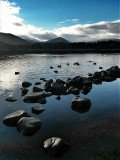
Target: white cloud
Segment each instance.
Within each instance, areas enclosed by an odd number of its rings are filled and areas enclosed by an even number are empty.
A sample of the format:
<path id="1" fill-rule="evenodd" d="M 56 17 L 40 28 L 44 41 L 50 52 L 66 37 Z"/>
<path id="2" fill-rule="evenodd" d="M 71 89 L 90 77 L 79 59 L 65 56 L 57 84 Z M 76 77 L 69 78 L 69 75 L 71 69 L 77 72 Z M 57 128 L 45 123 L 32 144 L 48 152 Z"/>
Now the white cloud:
<path id="1" fill-rule="evenodd" d="M 102 39 L 120 38 L 119 36 L 120 24 L 120 20 L 112 21 L 113 22 L 106 21 L 90 24 L 80 24 L 74 25 L 67 27 L 63 27 L 57 28 L 51 31 L 47 30 L 45 30 L 41 27 L 35 27 L 35 26 L 30 24 L 26 25 L 24 24 L 24 20 L 19 16 L 20 10 L 21 8 L 14 3 L 15 2 L 11 3 L 8 1 L 4 0 L 0 0 L 0 31 L 2 32 L 6 32 L 11 33 L 17 35 L 22 35 L 40 40 L 41 41 L 45 41 L 60 36 L 67 39 L 68 40 L 73 42 L 84 41 L 90 41 Z M 58 23 L 60 24 L 71 22 L 69 23 L 71 24 L 78 22 L 77 23 L 79 22 L 79 19 L 73 19 L 69 20 L 62 21 Z"/>

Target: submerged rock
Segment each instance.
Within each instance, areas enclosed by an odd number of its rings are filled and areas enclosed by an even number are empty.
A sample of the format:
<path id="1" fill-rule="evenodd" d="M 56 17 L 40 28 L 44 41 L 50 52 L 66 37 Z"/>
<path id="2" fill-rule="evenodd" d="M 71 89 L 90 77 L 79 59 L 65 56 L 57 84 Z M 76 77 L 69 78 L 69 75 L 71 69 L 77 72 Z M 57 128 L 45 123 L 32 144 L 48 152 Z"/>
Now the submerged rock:
<path id="1" fill-rule="evenodd" d="M 17 122 L 23 117 L 31 117 L 23 110 L 19 110 L 17 111 L 7 115 L 3 120 L 3 123 L 7 125 L 8 126 L 16 126 Z"/>
<path id="2" fill-rule="evenodd" d="M 79 65 L 77 66 L 81 65 L 77 62 L 75 62 L 74 65 Z"/>
<path id="3" fill-rule="evenodd" d="M 37 114 L 39 114 L 45 110 L 44 107 L 38 106 L 33 106 L 32 109 L 32 113 Z"/>
<path id="4" fill-rule="evenodd" d="M 50 65 L 50 69 L 53 69 L 52 65 L 51 67 Z"/>
<path id="5" fill-rule="evenodd" d="M 37 103 L 39 99 L 44 98 L 45 98 L 45 93 L 43 92 L 34 92 L 32 93 L 27 94 L 23 97 L 23 101 L 27 103 Z"/>
<path id="6" fill-rule="evenodd" d="M 38 118 L 28 117 L 24 117 L 20 119 L 17 124 L 17 130 L 23 135 L 28 136 L 32 136 L 40 129 L 41 125 L 41 120 L 37 119 Z"/>
<path id="7" fill-rule="evenodd" d="M 56 96 L 57 101 L 58 100 L 62 99 L 61 98 L 60 95 Z"/>
<path id="8" fill-rule="evenodd" d="M 16 75 L 20 74 L 20 72 L 15 72 L 15 76 Z"/>
<path id="9" fill-rule="evenodd" d="M 32 84 L 33 83 L 27 82 L 26 81 L 22 83 L 22 87 L 27 88 L 31 86 Z"/>
<path id="10" fill-rule="evenodd" d="M 44 81 L 45 79 L 46 78 L 41 78 L 39 79 Z"/>
<path id="11" fill-rule="evenodd" d="M 68 145 L 70 144 L 60 138 L 56 137 L 53 137 L 48 139 L 44 142 L 44 148 L 48 155 L 55 157 L 59 157 L 63 155 L 68 149 L 70 145 Z"/>
<path id="12" fill-rule="evenodd" d="M 59 68 L 61 68 L 61 65 L 56 66 Z"/>
<path id="13" fill-rule="evenodd" d="M 17 98 L 10 96 L 4 100 L 11 102 L 17 101 Z"/>
<path id="14" fill-rule="evenodd" d="M 40 85 L 42 83 L 40 82 L 36 82 L 35 85 Z"/>
<path id="15" fill-rule="evenodd" d="M 86 112 L 90 109 L 91 105 L 91 101 L 88 99 L 86 98 L 77 97 L 73 98 L 71 106 L 72 109 L 80 113 L 82 113 Z"/>
<path id="16" fill-rule="evenodd" d="M 56 70 L 53 72 L 58 73 L 58 71 Z"/>

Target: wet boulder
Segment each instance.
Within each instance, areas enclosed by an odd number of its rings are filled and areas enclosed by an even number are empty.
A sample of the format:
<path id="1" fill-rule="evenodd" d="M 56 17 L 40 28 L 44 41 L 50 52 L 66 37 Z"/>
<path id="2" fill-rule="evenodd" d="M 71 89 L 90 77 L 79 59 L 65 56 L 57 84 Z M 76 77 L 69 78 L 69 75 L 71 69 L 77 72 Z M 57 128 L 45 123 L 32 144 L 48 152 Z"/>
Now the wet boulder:
<path id="1" fill-rule="evenodd" d="M 112 69 L 108 69 L 106 70 L 108 74 L 108 76 L 113 76 L 111 77 L 119 78 L 120 76 L 120 69 L 116 69 L 110 68 Z"/>
<path id="2" fill-rule="evenodd" d="M 78 87 L 77 88 L 81 85 L 82 85 L 83 79 L 83 77 L 78 76 L 76 77 L 75 77 L 72 79 L 66 81 L 66 85 L 69 89 L 70 86 Z"/>
<path id="3" fill-rule="evenodd" d="M 67 89 L 64 85 L 56 82 L 54 82 L 54 84 L 53 82 L 51 86 L 52 90 L 53 95 L 54 94 L 58 94 L 59 95 L 65 93 Z"/>
<path id="4" fill-rule="evenodd" d="M 5 100 L 10 102 L 14 102 L 17 101 L 17 98 L 13 97 L 14 96 L 10 96 L 5 99 Z"/>
<path id="5" fill-rule="evenodd" d="M 31 86 L 32 84 L 32 83 L 24 81 L 22 84 L 22 87 L 27 88 Z"/>
<path id="6" fill-rule="evenodd" d="M 60 138 L 56 137 L 54 137 L 47 139 L 44 143 L 44 148 L 48 155 L 55 157 L 60 157 L 68 150 L 69 146 L 70 146 L 68 142 L 65 141 Z"/>
<path id="7" fill-rule="evenodd" d="M 56 70 L 54 70 L 54 73 L 58 73 L 58 71 Z"/>
<path id="8" fill-rule="evenodd" d="M 93 74 L 93 78 L 95 78 L 96 79 L 101 77 L 101 72 L 96 72 Z"/>
<path id="9" fill-rule="evenodd" d="M 52 65 L 51 67 L 50 65 L 50 69 L 53 69 Z"/>
<path id="10" fill-rule="evenodd" d="M 79 65 L 77 66 L 81 65 L 77 62 L 75 62 L 74 65 Z"/>
<path id="11" fill-rule="evenodd" d="M 26 95 L 28 93 L 28 89 L 27 88 L 23 88 L 22 91 L 22 96 Z"/>
<path id="12" fill-rule="evenodd" d="M 51 86 L 51 85 L 53 82 L 53 80 L 51 79 L 47 81 L 46 81 L 44 85 L 47 86 Z"/>
<path id="13" fill-rule="evenodd" d="M 102 78 L 97 78 L 99 79 L 94 79 L 93 82 L 93 84 L 102 84 Z"/>
<path id="14" fill-rule="evenodd" d="M 111 76 L 106 76 L 108 77 L 104 77 L 104 81 L 108 82 L 112 82 L 112 81 L 116 80 L 116 78 Z"/>
<path id="15" fill-rule="evenodd" d="M 44 81 L 45 79 L 46 78 L 41 77 L 43 78 L 41 78 L 39 79 Z"/>
<path id="16" fill-rule="evenodd" d="M 84 80 L 82 84 L 84 86 L 92 86 L 92 82 L 89 80 Z"/>
<path id="17" fill-rule="evenodd" d="M 26 94 L 23 98 L 23 101 L 27 103 L 37 103 L 38 100 L 42 98 L 45 98 L 45 93 L 43 92 L 32 92 L 34 93 L 30 93 Z"/>
<path id="18" fill-rule="evenodd" d="M 42 92 L 44 90 L 38 87 L 34 86 L 33 88 L 33 92 Z"/>
<path id="19" fill-rule="evenodd" d="M 76 97 L 72 99 L 72 102 L 71 107 L 73 110 L 78 112 L 81 113 L 87 112 L 90 108 L 91 106 L 91 101 L 88 99 L 86 98 Z"/>
<path id="20" fill-rule="evenodd" d="M 37 118 L 29 117 L 24 117 L 22 118 L 18 121 L 17 126 L 16 125 L 18 131 L 23 135 L 28 136 L 32 136 L 40 129 L 41 125 L 41 120 Z"/>
<path id="21" fill-rule="evenodd" d="M 40 85 L 42 83 L 40 82 L 36 82 L 35 85 Z"/>
<path id="22" fill-rule="evenodd" d="M 23 110 L 19 110 L 17 111 L 7 115 L 3 120 L 3 123 L 7 125 L 8 126 L 16 126 L 17 122 L 23 117 L 31 117 Z"/>
<path id="23" fill-rule="evenodd" d="M 83 86 L 82 94 L 83 93 L 85 95 L 89 93 L 91 89 L 91 87 L 87 86 Z"/>
<path id="24" fill-rule="evenodd" d="M 61 68 L 61 65 L 56 66 L 59 68 Z"/>
<path id="25" fill-rule="evenodd" d="M 45 85 L 43 89 L 43 90 L 47 92 L 51 92 L 52 90 L 51 86 L 49 86 Z"/>
<path id="26" fill-rule="evenodd" d="M 64 85 L 65 83 L 66 82 L 60 79 L 57 79 L 56 82 Z"/>
<path id="27" fill-rule="evenodd" d="M 32 109 L 32 113 L 37 114 L 39 114 L 45 110 L 44 107 L 38 106 L 33 106 Z"/>
<path id="28" fill-rule="evenodd" d="M 80 93 L 79 89 L 72 86 L 68 89 L 68 93 L 76 95 L 79 95 Z"/>
<path id="29" fill-rule="evenodd" d="M 106 71 L 101 71 L 101 77 L 105 77 L 109 75 L 108 74 Z"/>

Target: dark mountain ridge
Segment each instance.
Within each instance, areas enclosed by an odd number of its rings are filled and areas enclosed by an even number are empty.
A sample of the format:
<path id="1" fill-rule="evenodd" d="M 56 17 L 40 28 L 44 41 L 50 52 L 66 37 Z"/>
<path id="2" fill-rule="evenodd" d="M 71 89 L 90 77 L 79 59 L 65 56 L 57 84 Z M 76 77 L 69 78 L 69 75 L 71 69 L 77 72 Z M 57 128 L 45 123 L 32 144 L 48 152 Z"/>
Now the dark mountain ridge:
<path id="1" fill-rule="evenodd" d="M 30 44 L 30 43 L 19 37 L 9 33 L 1 33 L 0 31 L 0 42 L 1 42 L 12 45 L 26 45 Z"/>

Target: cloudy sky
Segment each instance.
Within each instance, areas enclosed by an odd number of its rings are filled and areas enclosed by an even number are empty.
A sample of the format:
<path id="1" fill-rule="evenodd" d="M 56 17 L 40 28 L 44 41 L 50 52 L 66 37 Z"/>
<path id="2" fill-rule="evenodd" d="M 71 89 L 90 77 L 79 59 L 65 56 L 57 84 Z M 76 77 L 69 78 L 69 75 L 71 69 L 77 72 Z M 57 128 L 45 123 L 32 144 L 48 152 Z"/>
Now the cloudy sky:
<path id="1" fill-rule="evenodd" d="M 11 33 L 20 36 L 25 36 L 36 39 L 41 41 L 45 41 L 53 38 L 60 37 L 60 36 L 72 42 L 87 41 L 91 41 L 103 39 L 110 39 L 119 38 L 120 23 L 119 12 L 119 0 L 0 0 L 0 32 Z"/>

